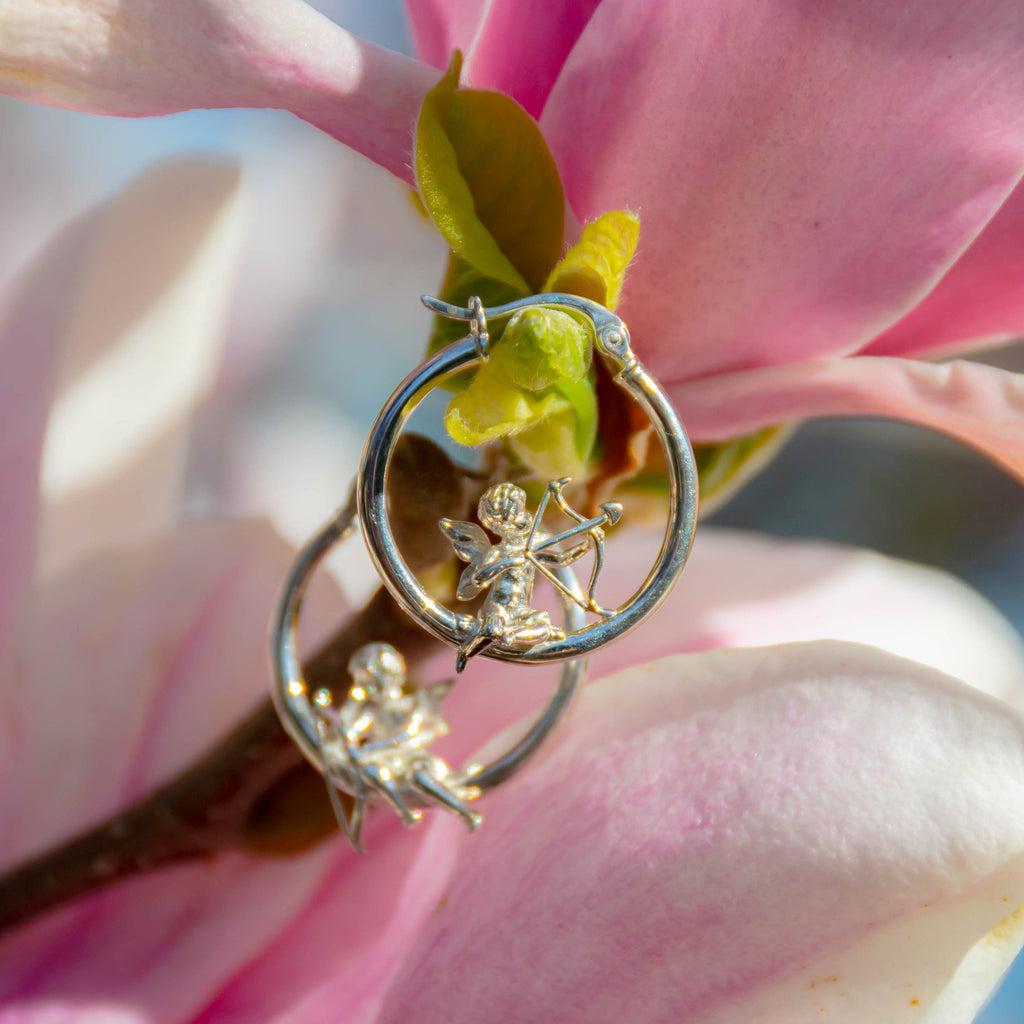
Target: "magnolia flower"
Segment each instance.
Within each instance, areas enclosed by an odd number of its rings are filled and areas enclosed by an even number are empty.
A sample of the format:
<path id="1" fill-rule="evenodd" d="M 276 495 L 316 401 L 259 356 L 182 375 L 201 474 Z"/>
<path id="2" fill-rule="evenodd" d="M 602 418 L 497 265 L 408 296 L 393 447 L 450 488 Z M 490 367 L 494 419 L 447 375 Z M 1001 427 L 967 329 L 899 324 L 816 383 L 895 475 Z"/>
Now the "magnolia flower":
<path id="1" fill-rule="evenodd" d="M 856 552 L 704 534 L 682 587 L 650 627 L 613 648 L 570 723 L 543 758 L 487 801 L 485 830 L 473 838 L 444 816 L 410 833 L 378 814 L 362 860 L 333 845 L 285 862 L 230 855 L 140 879 L 39 920 L 0 942 L 1 1019 L 395 1021 L 614 1019 L 969 1021 L 1024 937 L 1024 733 L 1016 712 L 941 671 L 1009 696 L 1019 693 L 1024 657 L 1006 623 L 946 578 Z M 4 718 L 4 856 L 13 863 L 122 806 L 183 765 L 265 690 L 264 625 L 289 552 L 259 525 L 202 525 L 94 562 L 29 597 L 36 472 L 50 382 L 96 236 L 124 208 L 117 202 L 78 230 L 26 284 L 0 336 L 6 370 L 0 413 L 0 464 L 6 479 L 0 599 L 0 661 L 11 700 Z M 71 33 L 67 5 L 12 5 L 2 44 L 10 87 L 93 109 L 139 114 L 220 102 L 284 105 L 402 171 L 400 125 L 433 77 L 426 69 L 359 44 L 299 4 L 206 4 L 175 7 L 81 4 Z M 523 709 L 523 688 L 495 677 L 483 695 L 458 688 L 465 736 L 485 734 Z M 673 348 L 654 338 L 640 308 L 631 313 L 638 349 L 670 381 Z M 217 234 L 230 191 L 221 178 L 220 196 L 190 213 L 195 241 Z M 916 638 L 892 630 L 893 611 L 913 605 L 929 626 Z M 719 374 L 705 368 L 708 387 L 744 377 L 730 337 Z M 143 222 L 124 244 L 159 251 L 163 239 Z M 817 268 L 818 254 L 801 266 L 801 288 L 821 302 Z M 985 57 L 986 73 L 1008 90 L 1015 71 Z M 968 396 L 962 436 L 985 444 Z M 847 293 L 866 307 L 879 301 L 854 274 Z M 875 38 L 847 11 L 850 44 Z M 854 316 L 807 308 L 834 330 Z M 1013 421 L 988 449 L 1012 454 Z M 489 38 L 513 40 L 526 17 Z M 755 643 L 780 647 L 690 653 Z M 39 295 L 62 299 L 40 317 Z M 587 215 L 563 165 L 577 214 Z"/>
<path id="2" fill-rule="evenodd" d="M 443 814 L 408 832 L 386 814 L 371 818 L 364 858 L 337 842 L 284 861 L 233 854 L 157 872 L 67 906 L 0 939 L 0 1022 L 89 1022 L 492 1020 L 802 1020 L 969 1021 L 1024 939 L 1024 721 L 1004 703 L 1024 693 L 1024 653 L 1015 632 L 984 601 L 941 573 L 823 544 L 773 541 L 708 529 L 702 532 L 683 582 L 659 617 L 599 658 L 575 714 L 541 759 L 485 802 L 486 827 L 473 837 Z M 207 331 L 219 314 L 211 293 L 225 288 L 235 178 L 223 168 L 187 165 L 156 170 L 57 239 L 10 301 L 0 337 L 10 390 L 0 408 L 5 505 L 2 771 L 2 862 L 14 863 L 113 813 L 178 771 L 267 691 L 264 626 L 291 553 L 264 525 L 223 521 L 194 525 L 90 560 L 30 592 L 36 478 L 51 380 L 76 380 L 60 354 L 78 330 L 118 345 L 150 338 L 149 362 L 158 378 L 181 359 L 178 326 Z M 509 670 L 490 670 L 479 685 L 454 691 L 455 759 L 541 698 L 543 686 Z M 334 595 L 312 609 L 312 633 L 339 614 Z M 131 294 L 112 287 L 129 256 L 140 275 Z M 644 558 L 640 537 L 615 551 L 622 566 Z M 140 470 L 126 467 L 129 480 L 106 484 L 124 496 Z"/>
<path id="3" fill-rule="evenodd" d="M 968 441 L 1018 474 L 1024 473 L 1024 386 L 1017 375 L 971 363 L 924 363 L 921 358 L 992 345 L 1024 331 L 1024 195 L 1019 184 L 1024 167 L 1024 14 L 1015 0 L 974 0 L 966 4 L 830 4 L 807 11 L 784 0 L 761 0 L 743 7 L 675 1 L 637 6 L 627 0 L 561 4 L 468 0 L 407 4 L 423 64 L 360 41 L 297 0 L 198 0 L 168 5 L 94 0 L 46 3 L 6 0 L 0 37 L 0 87 L 17 96 L 93 111 L 138 116 L 204 106 L 269 106 L 289 109 L 409 181 L 411 128 L 421 99 L 456 46 L 466 51 L 465 83 L 506 91 L 538 118 L 560 168 L 570 205 L 581 222 L 610 209 L 637 208 L 644 217 L 643 237 L 621 309 L 642 358 L 668 386 L 694 439 L 710 442 L 797 417 L 845 414 L 881 415 L 913 420 Z"/>

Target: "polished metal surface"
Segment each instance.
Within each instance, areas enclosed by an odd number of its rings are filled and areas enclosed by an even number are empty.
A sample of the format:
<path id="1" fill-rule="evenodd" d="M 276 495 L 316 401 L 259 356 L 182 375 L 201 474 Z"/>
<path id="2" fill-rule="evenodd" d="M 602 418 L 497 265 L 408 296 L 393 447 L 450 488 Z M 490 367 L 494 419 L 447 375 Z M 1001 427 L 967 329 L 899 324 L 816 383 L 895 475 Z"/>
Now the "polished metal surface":
<path id="1" fill-rule="evenodd" d="M 403 692 L 404 662 L 388 645 L 368 645 L 357 652 L 349 666 L 352 676 L 345 698 L 336 711 L 326 690 L 311 695 L 298 654 L 298 629 L 302 603 L 311 577 L 326 555 L 355 531 L 356 503 L 353 496 L 300 552 L 286 580 L 272 624 L 271 651 L 275 679 L 274 700 L 283 725 L 310 763 L 324 776 L 339 824 L 352 845 L 359 851 L 365 806 L 371 801 L 388 803 L 407 825 L 415 823 L 422 807 L 443 806 L 474 827 L 480 819 L 467 804 L 514 774 L 528 761 L 566 712 L 585 671 L 585 660 L 579 657 L 563 665 L 551 699 L 524 736 L 487 764 L 473 764 L 455 771 L 428 750 L 430 741 L 448 730 L 438 705 L 452 684 L 450 679 L 407 693 Z M 565 628 L 576 631 L 585 623 L 583 609 L 565 597 Z M 574 574 L 565 566 L 553 569 L 565 592 L 579 592 Z M 338 798 L 339 791 L 355 799 L 351 811 Z"/>
<path id="2" fill-rule="evenodd" d="M 665 453 L 669 490 L 669 517 L 657 560 L 639 590 L 622 606 L 610 610 L 601 608 L 593 599 L 593 576 L 588 596 L 597 620 L 527 645 L 517 643 L 512 635 L 479 646 L 480 655 L 513 662 L 536 663 L 580 658 L 634 628 L 664 600 L 688 557 L 696 524 L 698 485 L 691 445 L 666 395 L 634 356 L 625 322 L 604 307 L 577 296 L 551 293 L 533 296 L 486 310 L 474 298 L 467 309 L 424 296 L 424 304 L 441 315 L 469 323 L 470 335 L 446 348 L 409 375 L 397 388 L 377 418 L 365 446 L 356 487 L 359 516 L 367 546 L 378 573 L 396 600 L 431 632 L 460 649 L 462 664 L 481 628 L 476 617 L 455 612 L 434 599 L 411 572 L 398 550 L 388 516 L 387 479 L 391 456 L 404 425 L 423 397 L 449 376 L 483 361 L 487 352 L 486 323 L 530 307 L 565 307 L 587 316 L 594 327 L 596 349 L 614 375 L 614 380 L 638 403 L 652 423 Z"/>
<path id="3" fill-rule="evenodd" d="M 482 820 L 469 805 L 481 792 L 472 783 L 472 770 L 455 774 L 444 760 L 429 749 L 432 743 L 450 730 L 440 706 L 455 680 L 448 680 L 409 691 L 406 687 L 406 664 L 400 653 L 390 644 L 375 642 L 363 645 L 352 656 L 347 667 L 352 681 L 341 707 L 335 709 L 331 692 L 325 689 L 314 694 L 313 703 L 318 719 L 319 751 L 332 798 L 339 790 L 354 796 L 351 809 L 332 799 L 338 820 L 351 844 L 360 851 L 362 826 L 370 793 L 389 805 L 406 825 L 414 825 L 422 813 L 413 802 L 439 806 L 459 816 L 472 831 Z"/>
<path id="4" fill-rule="evenodd" d="M 528 512 L 526 491 L 507 481 L 490 486 L 480 498 L 477 514 L 481 524 L 501 539 L 494 542 L 478 524 L 441 518 L 439 526 L 450 541 L 457 557 L 469 563 L 461 576 L 456 595 L 459 600 L 472 600 L 482 593 L 486 595 L 457 653 L 456 670 L 461 673 L 470 657 L 497 643 L 513 650 L 527 650 L 542 643 L 565 638 L 566 633 L 554 624 L 548 612 L 534 607 L 534 585 L 537 574 L 547 579 L 563 597 L 586 611 L 604 617 L 614 614 L 598 605 L 593 594 L 604 562 L 604 526 L 618 523 L 623 507 L 614 501 L 605 504 L 600 515 L 588 519 L 570 507 L 562 493 L 570 478 L 549 482 L 538 507 L 532 515 Z M 594 564 L 586 594 L 563 584 L 554 570 L 574 564 L 590 552 L 594 553 Z M 550 499 L 577 525 L 552 537 L 539 530 Z M 567 540 L 578 541 L 566 551 L 558 545 Z"/>

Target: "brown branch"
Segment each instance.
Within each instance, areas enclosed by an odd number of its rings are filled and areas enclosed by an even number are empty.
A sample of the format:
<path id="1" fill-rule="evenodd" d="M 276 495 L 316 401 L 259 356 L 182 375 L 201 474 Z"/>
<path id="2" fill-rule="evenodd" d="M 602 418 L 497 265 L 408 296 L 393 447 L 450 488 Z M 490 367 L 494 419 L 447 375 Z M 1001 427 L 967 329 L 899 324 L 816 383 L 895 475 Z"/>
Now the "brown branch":
<path id="1" fill-rule="evenodd" d="M 17 866 L 0 878 L 0 933 L 53 908 L 131 877 L 163 866 L 206 857 L 231 848 L 272 855 L 299 853 L 334 832 L 336 825 L 322 778 L 306 761 L 282 727 L 269 697 L 212 749 L 170 782 L 105 822 Z M 424 570 L 451 558 L 450 546 L 439 530 L 428 528 L 443 515 L 465 516 L 481 489 L 429 439 L 406 434 L 396 446 L 389 475 L 389 502 L 397 543 L 411 568 Z M 348 685 L 347 662 L 356 648 L 370 641 L 390 642 L 402 651 L 411 669 L 442 646 L 403 612 L 384 590 L 380 590 L 303 668 L 311 691 Z"/>
<path id="2" fill-rule="evenodd" d="M 201 759 L 152 794 L 94 828 L 9 871 L 0 880 L 0 931 L 6 930 L 59 905 L 107 887 L 120 880 L 170 864 L 207 857 L 224 850 L 241 849 L 270 854 L 297 853 L 327 836 L 337 828 L 320 775 L 308 765 L 282 727 L 269 698 Z M 305 670 L 312 690 L 345 681 L 348 658 L 357 647 L 371 640 L 384 640 L 400 648 L 412 666 L 441 646 L 399 609 L 382 589 L 310 661 Z"/>

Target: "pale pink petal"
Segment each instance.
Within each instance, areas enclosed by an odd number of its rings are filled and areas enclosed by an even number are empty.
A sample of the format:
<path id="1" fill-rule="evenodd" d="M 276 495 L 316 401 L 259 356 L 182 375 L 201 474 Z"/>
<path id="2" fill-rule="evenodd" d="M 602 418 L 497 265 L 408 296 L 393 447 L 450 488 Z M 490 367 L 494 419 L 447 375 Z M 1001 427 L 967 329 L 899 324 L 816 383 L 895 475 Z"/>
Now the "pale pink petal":
<path id="1" fill-rule="evenodd" d="M 1024 641 L 1010 622 L 983 596 L 949 573 L 864 549 L 816 540 L 791 539 L 702 525 L 682 575 L 667 603 L 645 626 L 604 650 L 594 661 L 594 672 L 600 676 L 669 654 L 718 648 L 749 647 L 825 639 L 868 644 L 947 673 L 993 696 L 1024 706 Z M 653 563 L 659 538 L 642 532 L 608 543 L 609 572 L 617 565 L 648 566 Z"/>
<path id="2" fill-rule="evenodd" d="M 5 668 L 0 815 L 5 867 L 70 836 L 139 797 L 195 757 L 264 695 L 270 683 L 265 646 L 266 626 L 291 551 L 263 525 L 220 523 L 192 527 L 159 544 L 120 556 L 97 559 L 38 595 L 32 627 Z M 94 1012 L 120 1004 L 130 1019 L 146 1019 L 145 1003 L 160 1009 L 167 1021 L 208 995 L 209 986 L 230 976 L 304 904 L 323 869 L 324 853 L 301 865 L 270 864 L 257 868 L 245 858 L 235 857 L 153 876 L 78 903 L 8 936 L 0 947 L 1 1004 L 11 1012 L 71 1003 Z M 309 623 L 314 633 L 323 633 L 319 597 Z"/>
<path id="3" fill-rule="evenodd" d="M 820 541 L 793 540 L 704 526 L 698 532 L 683 574 L 662 608 L 641 627 L 590 658 L 587 678 L 598 679 L 633 665 L 679 653 L 829 639 L 868 644 L 948 673 L 994 696 L 1024 708 L 1024 645 L 1016 629 L 978 593 L 947 573 L 864 550 Z M 535 714 L 551 695 L 557 669 L 473 663 L 444 705 L 454 727 L 448 741 L 453 761 L 464 763 L 476 748 L 518 718 Z M 626 530 L 608 537 L 606 567 L 601 579 L 602 599 L 614 606 L 630 594 L 655 562 L 660 538 L 651 530 Z M 439 657 L 426 678 L 440 678 L 451 672 L 451 655 Z"/>
<path id="4" fill-rule="evenodd" d="M 186 162 L 160 165 L 136 181 L 105 212 L 102 227 L 95 232 L 73 291 L 60 297 L 70 307 L 59 342 L 63 355 L 58 395 L 50 413 L 42 464 L 43 496 L 39 574 L 51 574 L 96 551 L 148 537 L 170 528 L 180 515 L 181 487 L 189 441 L 187 417 L 211 384 L 218 364 L 228 302 L 232 294 L 241 243 L 237 171 L 224 165 Z"/>
<path id="5" fill-rule="evenodd" d="M 414 940 L 435 911 L 456 863 L 461 831 L 449 829 L 440 812 L 410 834 L 399 827 L 390 812 L 377 810 L 367 840 L 367 854 L 362 857 L 349 853 L 343 870 L 337 870 L 301 915 L 237 976 L 194 1024 L 261 1022 L 277 1018 L 306 1020 L 320 1003 L 322 988 L 345 991 L 344 1003 L 331 1007 L 324 1020 L 339 1021 L 364 1020 L 379 1004 Z"/>
<path id="6" fill-rule="evenodd" d="M 131 440 L 130 451 L 118 451 L 116 472 L 85 482 L 63 494 L 45 493 L 36 527 L 39 538 L 36 569 L 37 586 L 63 573 L 84 560 L 124 543 L 140 543 L 172 528 L 179 521 L 183 511 L 187 457 L 193 441 L 189 419 L 178 418 L 169 422 L 161 435 L 152 439 L 119 435 L 117 440 Z M 131 417 L 137 408 L 130 398 L 121 397 L 114 409 Z M 82 469 L 94 462 L 86 457 Z"/>
<path id="7" fill-rule="evenodd" d="M 6 0 L 2 14 L 4 26 L 0 39 L 0 90 L 33 101 L 101 113 L 141 117 L 203 107 L 271 107 L 289 110 L 335 136 L 406 181 L 413 180 L 410 165 L 412 130 L 422 97 L 438 75 L 430 68 L 352 36 L 300 0 L 185 0 L 171 4 L 150 0 L 127 4 L 114 0 Z"/>
<path id="8" fill-rule="evenodd" d="M 264 525 L 222 522 L 189 527 L 156 546 L 93 563 L 40 597 L 36 627 L 6 681 L 2 761 L 5 862 L 57 839 L 134 799 L 191 759 L 269 691 L 266 624 L 292 554 Z M 212 1004 L 211 1019 L 260 1020 L 301 998 L 306 988 L 359 962 L 387 936 L 396 957 L 433 901 L 416 910 L 431 885 L 443 885 L 453 837 L 424 829 L 408 834 L 386 815 L 374 816 L 366 840 L 376 857 L 358 858 L 338 841 L 300 858 L 257 859 L 235 854 L 152 874 L 70 905 L 0 940 L 0 1022 L 44 1019 L 159 1024 L 191 1020 Z M 341 610 L 336 593 L 326 596 L 318 586 L 304 624 L 312 641 Z M 417 878 L 417 889 L 407 894 L 398 879 Z M 343 942 L 337 940 L 337 922 L 349 914 Z M 316 951 L 297 939 L 321 943 Z"/>
<path id="9" fill-rule="evenodd" d="M 0 803 L 0 830 L 5 864 L 20 859 L 114 813 L 190 762 L 269 691 L 266 630 L 278 590 L 291 559 L 291 551 L 265 524 L 216 521 L 189 527 L 151 544 L 96 558 L 40 590 L 33 603 L 31 620 L 5 669 L 0 776 L 8 789 Z M 309 632 L 322 635 L 323 614 L 311 609 Z"/>
<path id="10" fill-rule="evenodd" d="M 487 826 L 462 844 L 449 885 L 376 1019 L 377 1024 L 489 1021 L 685 1022 L 786 1024 L 819 1019 L 855 1024 L 917 1022 L 942 1000 L 959 1003 L 963 1012 L 936 1019 L 968 1023 L 1024 932 L 1011 916 L 1024 901 L 1024 723 L 1005 706 L 931 669 L 858 645 L 823 643 L 683 656 L 629 670 L 587 688 L 556 749 L 489 800 Z M 318 1022 L 345 1005 L 345 987 L 338 983 L 292 1020 Z M 956 973 L 969 952 L 978 970 Z"/>
<path id="11" fill-rule="evenodd" d="M 1019 477 L 1024 477 L 1024 375 L 963 361 L 933 365 L 895 358 L 857 357 L 816 361 L 737 372 L 678 385 L 670 390 L 681 417 L 696 441 L 715 441 L 787 420 L 824 416 L 876 416 L 910 421 L 950 435 L 976 448 Z"/>
<path id="12" fill-rule="evenodd" d="M 1024 334 L 1024 185 L 1019 185 L 977 238 L 930 294 L 911 312 L 869 345 L 863 352 L 870 355 L 942 354 L 965 349 L 968 342 L 990 343 Z"/>
<path id="13" fill-rule="evenodd" d="M 167 312 L 176 309 L 181 315 L 176 326 L 197 331 L 192 339 L 164 337 L 172 346 L 162 362 L 168 378 L 152 389 L 169 401 L 143 406 L 173 415 L 182 413 L 208 376 L 210 325 L 216 321 L 216 305 L 199 301 L 185 316 L 178 288 L 199 268 L 211 276 L 193 296 L 213 295 L 230 263 L 230 245 L 226 244 L 225 220 L 237 187 L 237 172 L 225 166 L 195 163 L 166 165 L 144 174 L 125 191 L 64 230 L 27 269 L 0 316 L 0 355 L 5 369 L 0 378 L 0 560 L 0 647 L 20 596 L 27 591 L 32 574 L 40 456 L 51 400 L 60 383 L 77 379 L 105 353 L 115 366 L 147 354 L 137 351 L 147 328 L 159 323 L 168 331 Z M 133 431 L 117 432 L 126 425 L 116 400 L 109 396 L 91 411 L 92 436 L 105 439 L 89 448 L 90 457 L 134 444 Z M 73 424 L 66 436 L 73 440 L 77 433 Z M 110 346 L 124 344 L 124 348 L 109 354 Z M 142 431 L 139 420 L 127 426 Z"/>
<path id="14" fill-rule="evenodd" d="M 582 220 L 616 207 L 638 210 L 645 225 L 622 305 L 640 354 L 663 379 L 676 382 L 707 373 L 855 351 L 911 309 L 944 274 L 1013 190 L 1024 168 L 1024 7 L 1015 1 L 802 4 L 788 0 L 758 0 L 741 6 L 706 2 L 638 5 L 627 0 L 604 0 L 583 32 L 546 104 L 541 122 L 563 174 L 569 199 Z"/>
<path id="15" fill-rule="evenodd" d="M 73 289 L 91 226 L 86 223 L 68 234 L 26 279 L 12 308 L 0 319 L 0 353 L 6 370 L 0 375 L 0 509 L 0 651 L 1 654 L 21 602 L 30 585 L 33 574 L 39 467 L 44 433 L 59 351 L 57 342 L 61 335 L 66 310 L 58 299 Z"/>

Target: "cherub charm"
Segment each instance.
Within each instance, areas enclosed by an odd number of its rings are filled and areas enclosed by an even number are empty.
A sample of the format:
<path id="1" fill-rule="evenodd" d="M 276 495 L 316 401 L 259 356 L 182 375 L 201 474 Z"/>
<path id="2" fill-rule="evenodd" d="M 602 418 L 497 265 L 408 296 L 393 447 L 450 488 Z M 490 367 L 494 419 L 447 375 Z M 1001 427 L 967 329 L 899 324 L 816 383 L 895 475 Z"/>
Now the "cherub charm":
<path id="1" fill-rule="evenodd" d="M 461 817 L 472 831 L 482 820 L 466 803 L 478 794 L 473 786 L 459 783 L 444 761 L 426 749 L 431 742 L 448 732 L 448 723 L 438 709 L 454 680 L 450 680 L 405 693 L 406 663 L 397 650 L 386 643 L 370 643 L 357 650 L 347 665 L 353 683 L 339 712 L 333 709 L 328 691 L 319 691 L 314 698 L 320 743 L 330 794 L 338 817 L 352 846 L 361 851 L 361 831 L 370 790 L 377 793 L 392 807 L 406 825 L 413 825 L 422 815 L 415 805 L 425 801 L 442 806 Z M 346 814 L 336 792 L 337 785 L 356 798 L 352 811 Z"/>
<path id="2" fill-rule="evenodd" d="M 368 801 L 387 802 L 408 825 L 434 804 L 447 808 L 473 828 L 480 822 L 470 802 L 512 778 L 531 759 L 565 714 L 585 674 L 587 657 L 636 627 L 663 603 L 687 560 L 697 520 L 698 474 L 690 443 L 668 397 L 632 351 L 629 330 L 620 317 L 589 299 L 564 293 L 542 293 L 485 309 L 479 297 L 470 297 L 465 308 L 426 296 L 423 303 L 439 316 L 466 323 L 469 332 L 407 375 L 386 401 L 368 435 L 351 497 L 300 550 L 285 582 L 273 621 L 271 644 L 275 680 L 274 697 L 284 727 L 309 762 L 322 773 L 342 829 L 358 850 Z M 667 513 L 658 555 L 638 589 L 611 610 L 595 601 L 595 588 L 604 564 L 604 530 L 621 520 L 622 506 L 610 501 L 589 519 L 574 510 L 562 494 L 568 479 L 550 482 L 531 516 L 525 490 L 507 482 L 488 487 L 478 505 L 479 524 L 441 519 L 440 528 L 465 563 L 457 591 L 459 600 L 480 599 L 476 614 L 460 613 L 432 594 L 406 561 L 393 528 L 389 474 L 408 418 L 431 392 L 454 375 L 484 364 L 491 350 L 488 324 L 527 309 L 565 309 L 591 324 L 595 357 L 602 361 L 611 382 L 647 419 L 664 455 Z M 326 556 L 360 528 L 368 555 L 390 596 L 417 623 L 457 651 L 456 666 L 460 673 L 474 654 L 522 665 L 560 663 L 552 696 L 525 731 L 488 745 L 488 761 L 453 770 L 427 747 L 449 729 L 439 707 L 454 679 L 410 693 L 404 686 L 405 663 L 395 650 L 379 643 L 362 649 L 352 660 L 353 686 L 336 709 L 327 691 L 312 693 L 301 662 L 298 634 L 300 612 L 310 578 Z M 534 586 L 539 573 L 560 593 L 550 608 L 534 606 Z M 553 536 L 544 531 L 544 515 L 552 504 L 573 523 Z M 573 570 L 592 551 L 590 581 L 584 589 Z"/>
<path id="3" fill-rule="evenodd" d="M 535 515 L 528 514 L 526 493 L 519 487 L 509 483 L 495 484 L 484 493 L 478 505 L 478 517 L 483 526 L 501 538 L 493 544 L 482 528 L 474 523 L 442 519 L 439 524 L 460 559 L 469 562 L 460 579 L 456 597 L 468 601 L 486 589 L 487 594 L 468 635 L 457 650 L 456 671 L 462 673 L 469 658 L 495 643 L 520 651 L 549 640 L 564 639 L 565 632 L 553 624 L 549 612 L 532 608 L 534 577 L 539 570 L 561 592 L 584 609 L 600 616 L 611 614 L 594 602 L 593 591 L 603 564 L 603 525 L 616 525 L 623 509 L 618 503 L 605 503 L 599 516 L 587 520 L 573 510 L 564 499 L 561 491 L 570 480 L 550 481 Z M 548 567 L 571 565 L 593 548 L 596 560 L 586 596 L 567 588 Z M 538 530 L 550 498 L 578 525 L 551 538 Z M 560 542 L 582 537 L 580 541 L 566 551 L 558 548 Z"/>

